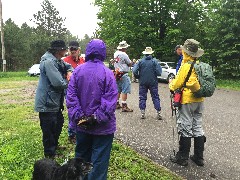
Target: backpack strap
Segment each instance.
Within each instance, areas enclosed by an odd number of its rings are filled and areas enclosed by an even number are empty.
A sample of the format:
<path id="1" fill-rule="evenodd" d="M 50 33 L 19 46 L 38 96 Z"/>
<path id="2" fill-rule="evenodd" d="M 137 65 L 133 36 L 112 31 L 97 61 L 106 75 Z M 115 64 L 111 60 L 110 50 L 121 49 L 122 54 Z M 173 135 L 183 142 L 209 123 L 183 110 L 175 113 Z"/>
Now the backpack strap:
<path id="1" fill-rule="evenodd" d="M 186 78 L 183 85 L 183 88 L 186 87 L 186 84 L 189 79 L 192 72 L 192 70 L 194 66 L 195 62 L 196 64 L 196 58 L 191 64 L 191 66 L 189 70 Z"/>

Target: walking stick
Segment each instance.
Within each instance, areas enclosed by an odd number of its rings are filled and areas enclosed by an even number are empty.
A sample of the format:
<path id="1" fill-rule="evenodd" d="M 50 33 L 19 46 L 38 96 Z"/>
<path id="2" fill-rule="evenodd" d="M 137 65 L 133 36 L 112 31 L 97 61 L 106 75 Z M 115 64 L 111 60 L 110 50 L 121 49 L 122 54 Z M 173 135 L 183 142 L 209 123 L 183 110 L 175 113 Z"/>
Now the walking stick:
<path id="1" fill-rule="evenodd" d="M 174 95 L 172 92 L 170 95 L 171 104 L 172 116 L 173 121 L 174 120 L 178 120 L 174 118 L 174 115 L 177 119 L 176 115 L 177 113 L 177 108 L 173 106 L 173 99 Z M 173 151 L 172 149 L 173 152 L 174 157 L 176 154 L 175 147 L 174 149 L 175 137 L 175 128 L 173 125 L 172 129 L 173 131 L 172 143 Z M 179 137 L 178 138 L 179 140 Z"/>
<path id="2" fill-rule="evenodd" d="M 172 92 L 170 95 L 171 103 L 172 117 L 174 121 L 174 114 L 176 117 L 176 109 L 173 105 L 173 98 L 174 94 Z M 172 149 L 173 152 L 174 157 L 176 154 L 175 147 L 174 149 L 175 137 L 175 131 L 174 126 L 172 127 L 173 133 L 172 141 L 172 145 L 173 151 Z"/>

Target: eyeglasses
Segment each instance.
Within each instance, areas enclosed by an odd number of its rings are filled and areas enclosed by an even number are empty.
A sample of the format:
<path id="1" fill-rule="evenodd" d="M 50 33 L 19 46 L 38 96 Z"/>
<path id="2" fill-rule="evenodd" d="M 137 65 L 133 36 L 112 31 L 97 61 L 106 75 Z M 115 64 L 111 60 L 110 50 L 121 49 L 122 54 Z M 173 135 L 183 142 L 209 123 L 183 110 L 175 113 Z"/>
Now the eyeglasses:
<path id="1" fill-rule="evenodd" d="M 72 47 L 71 46 L 69 50 L 72 51 L 77 51 L 78 49 L 79 48 Z"/>

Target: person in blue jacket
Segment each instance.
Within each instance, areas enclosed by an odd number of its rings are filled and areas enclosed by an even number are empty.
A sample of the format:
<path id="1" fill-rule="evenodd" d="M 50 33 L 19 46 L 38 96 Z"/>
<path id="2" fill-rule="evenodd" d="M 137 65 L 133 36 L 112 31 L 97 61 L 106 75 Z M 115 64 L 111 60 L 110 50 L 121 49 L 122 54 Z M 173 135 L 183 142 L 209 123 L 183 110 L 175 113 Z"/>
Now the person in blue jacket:
<path id="1" fill-rule="evenodd" d="M 154 52 L 151 47 L 146 47 L 145 51 L 143 51 L 144 57 L 134 66 L 133 71 L 134 75 L 139 79 L 139 107 L 141 111 L 141 119 L 145 119 L 145 111 L 146 107 L 147 93 L 149 89 L 150 91 L 154 107 L 157 111 L 157 118 L 158 120 L 162 120 L 161 110 L 159 94 L 158 93 L 158 81 L 157 76 L 160 76 L 162 72 L 162 69 L 157 59 L 156 59 L 152 57 L 152 53 Z"/>
<path id="2" fill-rule="evenodd" d="M 181 45 L 177 45 L 175 48 L 175 51 L 176 53 L 179 57 L 178 62 L 176 68 L 176 75 L 181 65 L 183 57 L 182 52 Z"/>
<path id="3" fill-rule="evenodd" d="M 64 94 L 64 90 L 67 89 L 68 83 L 73 70 L 72 66 L 61 59 L 65 54 L 67 52 L 67 48 L 63 40 L 56 40 L 51 42 L 51 46 L 45 54 L 41 57 L 40 66 L 40 75 L 35 98 L 35 111 L 39 113 L 40 124 L 42 132 L 42 140 L 44 148 L 44 153 L 45 157 L 53 159 L 56 154 L 56 150 L 60 148 L 58 145 L 59 136 L 60 136 L 64 122 L 63 112 Z"/>

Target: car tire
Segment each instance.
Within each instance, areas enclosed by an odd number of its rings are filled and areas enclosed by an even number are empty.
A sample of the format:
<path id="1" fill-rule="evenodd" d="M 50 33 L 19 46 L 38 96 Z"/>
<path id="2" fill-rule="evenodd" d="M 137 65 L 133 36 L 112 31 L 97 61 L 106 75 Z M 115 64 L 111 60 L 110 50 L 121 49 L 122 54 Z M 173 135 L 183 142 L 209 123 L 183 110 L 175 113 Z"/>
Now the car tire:
<path id="1" fill-rule="evenodd" d="M 175 75 L 173 74 L 169 74 L 166 80 L 167 80 L 168 83 L 170 79 L 174 79 L 175 77 Z"/>

